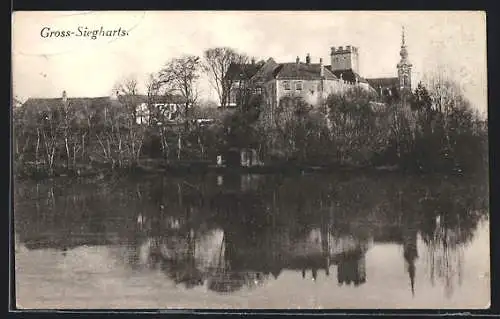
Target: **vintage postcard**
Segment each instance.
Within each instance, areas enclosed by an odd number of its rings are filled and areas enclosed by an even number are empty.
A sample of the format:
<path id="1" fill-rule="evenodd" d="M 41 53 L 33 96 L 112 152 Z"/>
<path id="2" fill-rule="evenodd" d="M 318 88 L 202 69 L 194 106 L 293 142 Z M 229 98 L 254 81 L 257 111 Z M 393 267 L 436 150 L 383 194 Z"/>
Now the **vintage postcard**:
<path id="1" fill-rule="evenodd" d="M 281 11 L 131 11 L 73 12 L 13 12 L 12 50 L 13 202 L 15 285 L 15 304 L 18 309 L 419 309 L 486 309 L 490 304 L 489 207 L 487 101 L 486 12 Z"/>

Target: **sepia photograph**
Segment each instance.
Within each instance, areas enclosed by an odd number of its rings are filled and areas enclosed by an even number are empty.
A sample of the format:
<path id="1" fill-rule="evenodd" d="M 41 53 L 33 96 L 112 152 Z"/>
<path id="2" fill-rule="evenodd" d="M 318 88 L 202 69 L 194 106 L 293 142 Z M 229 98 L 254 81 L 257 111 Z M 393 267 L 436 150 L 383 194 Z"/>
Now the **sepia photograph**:
<path id="1" fill-rule="evenodd" d="M 18 310 L 149 309 L 488 309 L 491 300 L 486 17 L 485 11 L 17 11 L 12 13 L 12 224 L 13 304 Z"/>

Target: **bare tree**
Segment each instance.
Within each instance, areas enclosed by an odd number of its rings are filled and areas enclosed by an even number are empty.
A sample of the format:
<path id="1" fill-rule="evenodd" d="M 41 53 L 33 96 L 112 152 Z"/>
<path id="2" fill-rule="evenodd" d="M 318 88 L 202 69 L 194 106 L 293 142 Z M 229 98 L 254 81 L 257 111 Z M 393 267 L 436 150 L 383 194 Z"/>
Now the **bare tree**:
<path id="1" fill-rule="evenodd" d="M 148 113 L 148 122 L 150 126 L 153 124 L 157 124 L 159 117 L 157 113 L 161 110 L 154 109 L 156 105 L 161 86 L 160 80 L 156 74 L 150 74 L 147 79 L 145 84 L 146 88 L 147 97 Z"/>
<path id="2" fill-rule="evenodd" d="M 454 74 L 449 70 L 442 66 L 438 66 L 434 72 L 426 75 L 423 80 L 428 90 L 432 103 L 432 109 L 440 115 L 438 119 L 442 127 L 447 146 L 450 147 L 450 136 L 452 115 L 458 111 L 466 111 L 470 108 L 470 104 L 464 96 L 463 91 L 459 84 L 453 80 Z"/>
<path id="3" fill-rule="evenodd" d="M 124 104 L 127 109 L 127 113 L 135 120 L 137 116 L 137 110 L 136 110 L 138 103 L 137 95 L 139 94 L 138 89 L 138 81 L 135 75 L 131 74 L 117 81 L 113 87 L 114 93 L 118 94 L 121 98 L 121 102 Z"/>
<path id="4" fill-rule="evenodd" d="M 138 94 L 138 81 L 135 75 L 131 74 L 129 75 L 124 77 L 115 83 L 114 87 L 113 88 L 115 92 L 122 94 L 130 95 L 134 95 Z"/>
<path id="5" fill-rule="evenodd" d="M 61 123 L 61 122 L 58 118 L 58 114 L 54 110 L 47 106 L 44 115 L 43 113 L 41 134 L 45 151 L 45 160 L 47 168 L 50 176 L 54 173 L 55 158 L 58 148 L 58 141 Z M 39 137 L 38 135 L 37 144 L 37 151 L 38 153 L 39 141 Z"/>
<path id="6" fill-rule="evenodd" d="M 188 113 L 191 107 L 195 105 L 198 99 L 197 82 L 200 76 L 201 66 L 200 58 L 196 56 L 183 56 L 183 57 L 171 59 L 160 72 L 159 77 L 163 87 L 165 85 L 169 87 L 171 92 L 179 94 L 184 99 L 184 104 L 182 112 L 182 116 L 184 120 L 184 134 L 186 134 L 188 130 L 189 120 Z M 178 159 L 180 159 L 182 147 L 182 135 L 179 131 L 178 138 Z"/>
<path id="7" fill-rule="evenodd" d="M 226 107 L 228 102 L 230 91 L 233 79 L 226 77 L 232 63 L 238 64 L 247 63 L 248 59 L 246 55 L 238 53 L 230 47 L 218 47 L 205 50 L 204 55 L 205 60 L 203 67 L 204 71 L 208 74 L 211 84 L 217 93 L 221 107 Z"/>
<path id="8" fill-rule="evenodd" d="M 189 108 L 196 104 L 198 98 L 197 81 L 200 77 L 201 63 L 200 58 L 196 56 L 184 56 L 179 58 L 175 58 L 168 62 L 164 68 L 160 72 L 160 79 L 162 86 L 166 85 L 170 87 L 172 93 L 176 93 L 182 96 L 184 101 L 183 115 L 186 121 Z"/>
<path id="9" fill-rule="evenodd" d="M 170 82 L 170 78 L 165 78 L 162 80 L 158 74 L 150 74 L 146 82 L 147 98 L 149 121 L 149 126 L 152 131 L 159 135 L 160 139 L 161 149 L 164 159 L 168 159 L 170 147 L 169 149 L 167 134 L 168 136 L 168 130 L 165 121 L 166 118 L 165 109 L 157 105 L 159 96 L 167 93 L 171 90 L 169 86 Z"/>
<path id="10" fill-rule="evenodd" d="M 127 154 L 128 158 L 132 164 L 137 163 L 141 152 L 144 139 L 144 127 L 137 122 L 138 116 L 138 107 L 143 103 L 139 97 L 138 81 L 135 75 L 129 75 L 116 83 L 114 88 L 119 95 L 119 100 L 125 108 L 115 119 L 116 119 L 114 127 L 117 139 L 118 137 L 119 155 L 118 160 L 120 165 L 122 165 L 123 155 L 124 150 Z M 158 85 L 154 82 L 149 85 L 151 89 L 155 88 Z"/>

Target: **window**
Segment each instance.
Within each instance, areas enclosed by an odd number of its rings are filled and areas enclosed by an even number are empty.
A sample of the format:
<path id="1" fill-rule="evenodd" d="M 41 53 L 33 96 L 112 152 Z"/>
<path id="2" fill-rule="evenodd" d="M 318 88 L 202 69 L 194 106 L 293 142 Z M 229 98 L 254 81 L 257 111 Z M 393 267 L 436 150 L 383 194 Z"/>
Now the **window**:
<path id="1" fill-rule="evenodd" d="M 297 91 L 301 91 L 302 89 L 302 82 L 296 82 L 295 87 L 295 88 Z"/>
<path id="2" fill-rule="evenodd" d="M 286 81 L 284 83 L 284 89 L 287 90 L 291 90 L 290 82 Z"/>
<path id="3" fill-rule="evenodd" d="M 262 88 L 258 87 L 257 86 L 255 93 L 258 94 L 262 94 Z"/>

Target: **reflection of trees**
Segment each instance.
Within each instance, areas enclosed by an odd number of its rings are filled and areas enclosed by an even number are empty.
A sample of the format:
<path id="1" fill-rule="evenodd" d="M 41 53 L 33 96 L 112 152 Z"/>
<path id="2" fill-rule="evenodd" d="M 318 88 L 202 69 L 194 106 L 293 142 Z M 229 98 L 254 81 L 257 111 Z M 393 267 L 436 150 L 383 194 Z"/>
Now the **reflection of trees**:
<path id="1" fill-rule="evenodd" d="M 170 241 L 170 243 L 163 242 L 168 250 L 167 254 L 161 254 L 161 260 L 160 262 L 161 268 L 170 279 L 174 281 L 175 284 L 184 284 L 186 288 L 191 288 L 204 283 L 204 273 L 197 267 L 196 260 L 196 233 L 191 229 L 180 236 L 166 238 L 166 241 Z M 178 243 L 172 243 L 172 239 L 176 240 Z"/>
<path id="2" fill-rule="evenodd" d="M 427 255 L 427 261 L 429 268 L 429 273 L 431 282 L 434 286 L 436 279 L 444 284 L 446 296 L 450 297 L 456 284 L 461 284 L 463 263 L 463 257 L 464 243 L 460 241 L 464 239 L 457 235 L 461 232 L 442 225 L 440 216 L 437 216 L 435 228 L 431 234 L 427 233 L 424 239 L 426 245 Z"/>
<path id="3" fill-rule="evenodd" d="M 423 241 L 426 247 L 426 256 L 431 283 L 434 285 L 436 281 L 443 282 L 446 296 L 451 297 L 456 284 L 461 285 L 462 279 L 464 248 L 472 241 L 479 222 L 487 213 L 484 199 L 487 195 L 484 189 L 478 188 L 473 184 L 468 186 L 458 185 L 449 185 L 452 183 L 443 183 L 438 188 L 430 189 L 427 197 L 421 200 L 421 208 L 423 215 L 421 219 L 420 232 Z"/>
<path id="4" fill-rule="evenodd" d="M 411 285 L 415 287 L 415 262 L 418 257 L 415 241 L 418 231 L 426 247 L 430 277 L 443 282 L 450 294 L 456 276 L 460 280 L 463 247 L 472 241 L 479 220 L 487 215 L 487 186 L 475 180 L 434 177 L 388 176 L 320 176 L 316 174 L 305 175 L 262 176 L 258 184 L 243 189 L 237 175 L 225 176 L 223 186 L 217 186 L 217 176 L 189 176 L 132 180 L 123 180 L 82 183 L 22 184 L 16 189 L 16 231 L 22 243 L 37 243 L 27 248 L 59 247 L 64 248 L 86 244 L 121 245 L 126 251 L 124 261 L 133 268 L 142 269 L 141 264 L 160 267 L 172 281 L 191 287 L 208 279 L 210 289 L 217 291 L 231 291 L 260 284 L 278 277 L 283 269 L 294 270 L 305 275 L 309 270 L 315 278 L 320 270 L 329 271 L 331 265 L 336 265 L 339 283 L 361 284 L 367 280 L 363 268 L 365 247 L 370 238 L 403 244 L 405 261 Z M 196 247 L 217 227 L 224 229 L 224 242 L 218 251 L 221 263 L 209 266 L 201 260 L 203 251 Z M 27 205 L 28 200 L 38 199 Z"/>
<path id="5" fill-rule="evenodd" d="M 240 222 L 236 218 L 224 223 L 224 235 L 218 251 L 218 255 L 217 262 L 208 274 L 208 289 L 221 293 L 227 293 L 236 291 L 245 287 L 250 289 L 263 284 L 272 274 L 276 279 L 279 274 L 280 270 L 274 261 L 277 256 L 276 251 L 273 249 L 270 234 L 271 227 L 267 226 L 259 227 L 251 223 L 243 224 L 240 221 L 248 221 L 248 219 L 239 214 Z"/>
<path id="6" fill-rule="evenodd" d="M 365 251 L 358 248 L 353 251 L 348 251 L 340 255 L 337 259 L 337 280 L 339 285 L 347 284 L 346 285 L 354 284 L 354 286 L 358 286 L 366 282 L 366 268 Z"/>

